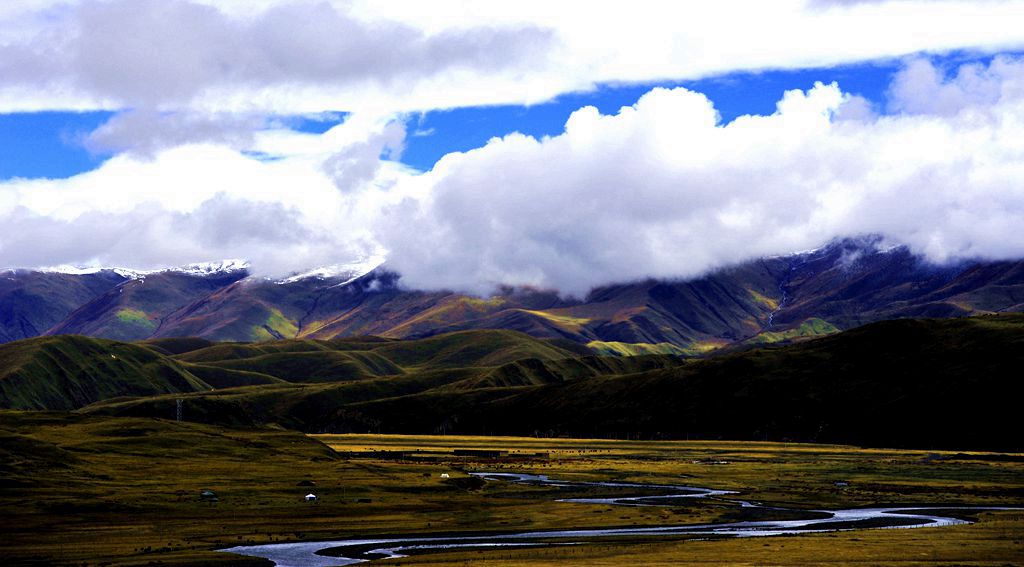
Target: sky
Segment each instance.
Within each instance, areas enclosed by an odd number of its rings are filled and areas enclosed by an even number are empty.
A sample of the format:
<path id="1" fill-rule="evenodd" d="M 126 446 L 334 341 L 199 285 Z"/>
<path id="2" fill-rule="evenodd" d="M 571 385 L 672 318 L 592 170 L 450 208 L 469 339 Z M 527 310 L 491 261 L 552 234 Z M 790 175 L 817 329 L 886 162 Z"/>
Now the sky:
<path id="1" fill-rule="evenodd" d="M 751 259 L 815 248 L 836 238 L 874 233 L 937 262 L 1024 257 L 1024 40 L 1024 0 L 816 0 L 598 3 L 500 3 L 241 0 L 10 0 L 0 5 L 0 266 L 116 266 L 146 269 L 245 257 L 258 275 L 279 276 L 381 255 L 409 287 L 488 293 L 503 285 L 540 287 L 578 296 L 597 285 L 649 278 L 688 278 Z"/>

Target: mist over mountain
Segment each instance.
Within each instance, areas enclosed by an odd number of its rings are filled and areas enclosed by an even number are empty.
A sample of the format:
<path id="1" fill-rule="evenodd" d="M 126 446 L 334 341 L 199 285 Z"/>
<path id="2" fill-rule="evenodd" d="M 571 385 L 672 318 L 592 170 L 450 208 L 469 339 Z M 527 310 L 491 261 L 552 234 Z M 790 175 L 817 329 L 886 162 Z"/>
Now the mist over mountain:
<path id="1" fill-rule="evenodd" d="M 913 317 L 950 317 L 1024 310 L 1024 261 L 933 263 L 901 247 L 886 247 L 879 237 L 837 240 L 818 250 L 746 262 L 686 281 L 648 280 L 593 288 L 583 299 L 567 298 L 553 291 L 509 287 L 491 297 L 481 297 L 446 291 L 422 291 L 404 287 L 401 277 L 376 261 L 339 270 L 321 269 L 279 280 L 253 276 L 242 263 L 141 273 L 120 269 L 46 271 L 8 270 L 0 280 L 0 337 L 4 342 L 44 335 L 77 334 L 121 340 L 192 336 L 221 341 L 259 341 L 292 338 L 326 339 L 361 335 L 412 338 L 468 329 L 509 329 L 539 337 L 567 339 L 607 354 L 665 353 L 695 355 L 729 346 L 786 342 L 838 332 L 878 320 Z"/>

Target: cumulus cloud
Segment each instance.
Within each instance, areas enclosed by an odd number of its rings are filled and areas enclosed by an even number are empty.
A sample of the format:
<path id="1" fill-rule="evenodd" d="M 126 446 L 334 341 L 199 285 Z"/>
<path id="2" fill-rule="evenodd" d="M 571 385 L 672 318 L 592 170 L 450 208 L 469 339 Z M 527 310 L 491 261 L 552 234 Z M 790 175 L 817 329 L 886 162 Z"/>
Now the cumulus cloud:
<path id="1" fill-rule="evenodd" d="M 403 198 L 395 181 L 409 175 L 402 165 L 379 158 L 384 145 L 402 137 L 392 122 L 362 118 L 347 121 L 319 136 L 282 130 L 259 131 L 253 139 L 253 150 L 277 157 L 270 160 L 255 159 L 236 149 L 207 143 L 183 145 L 147 156 L 123 154 L 110 159 L 96 170 L 67 179 L 12 180 L 0 184 L 0 219 L 6 228 L 0 240 L 0 266 L 29 267 L 65 264 L 157 268 L 227 258 L 249 258 L 258 274 L 276 276 L 375 254 L 379 249 L 368 224 L 382 208 Z M 328 172 L 323 165 L 337 160 L 340 154 L 346 162 L 344 175 Z M 351 171 L 370 172 L 355 177 Z"/>
<path id="2" fill-rule="evenodd" d="M 948 77 L 946 72 L 927 59 L 919 58 L 910 61 L 895 77 L 890 87 L 890 106 L 892 111 L 919 114 L 953 115 L 969 107 L 986 107 L 1003 101 L 1024 98 L 1024 61 L 1018 58 L 997 55 L 989 65 L 974 63 L 962 65 L 956 69 L 954 76 Z"/>
<path id="3" fill-rule="evenodd" d="M 398 159 L 403 149 L 406 132 L 402 122 L 395 121 L 388 124 L 364 141 L 356 143 L 334 153 L 324 162 L 324 170 L 338 188 L 343 191 L 356 187 L 360 187 L 376 178 L 382 164 L 381 157 L 385 156 L 390 159 Z"/>
<path id="4" fill-rule="evenodd" d="M 445 157 L 421 181 L 431 189 L 390 209 L 376 231 L 389 251 L 389 261 L 411 286 L 467 289 L 485 294 L 500 284 L 540 286 L 581 296 L 595 285 L 641 278 L 689 278 L 740 261 L 815 247 L 835 237 L 872 233 L 906 244 L 935 261 L 974 257 L 1003 258 L 1024 256 L 1024 239 L 1017 227 L 1024 214 L 1024 144 L 1019 133 L 1024 121 L 1024 96 L 1005 96 L 985 107 L 971 106 L 958 113 L 933 113 L 840 120 L 847 105 L 862 104 L 833 85 L 817 85 L 808 91 L 788 91 L 772 116 L 744 116 L 722 126 L 712 105 L 703 95 L 683 89 L 656 89 L 614 115 L 603 115 L 593 108 L 582 108 L 570 117 L 562 135 L 540 140 L 517 134 L 490 141 L 484 148 Z M 1000 92 L 1012 92 L 1014 63 L 998 59 L 979 73 L 1000 83 Z M 956 88 L 971 70 L 939 82 L 939 89 Z"/>

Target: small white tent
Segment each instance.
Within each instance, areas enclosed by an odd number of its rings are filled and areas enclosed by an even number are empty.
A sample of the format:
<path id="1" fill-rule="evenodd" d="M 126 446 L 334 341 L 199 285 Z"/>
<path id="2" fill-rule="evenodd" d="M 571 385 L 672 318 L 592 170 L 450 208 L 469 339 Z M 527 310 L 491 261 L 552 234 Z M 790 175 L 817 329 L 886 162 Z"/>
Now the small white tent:
<path id="1" fill-rule="evenodd" d="M 310 493 L 305 496 L 305 500 L 308 501 L 316 501 L 318 497 L 314 494 Z"/>

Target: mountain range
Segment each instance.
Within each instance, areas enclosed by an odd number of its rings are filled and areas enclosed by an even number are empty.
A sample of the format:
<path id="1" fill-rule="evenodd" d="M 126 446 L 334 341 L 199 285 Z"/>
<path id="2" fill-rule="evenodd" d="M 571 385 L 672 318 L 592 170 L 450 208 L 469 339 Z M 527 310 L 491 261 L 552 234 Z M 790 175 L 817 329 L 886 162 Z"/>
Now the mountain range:
<path id="1" fill-rule="evenodd" d="M 766 258 L 728 267 L 689 281 L 646 280 L 594 288 L 584 299 L 566 298 L 551 290 L 507 289 L 486 298 L 446 291 L 419 291 L 402 286 L 401 277 L 377 261 L 317 270 L 277 280 L 254 276 L 244 263 L 235 261 L 147 272 L 118 269 L 5 270 L 0 275 L 0 343 L 40 336 L 74 334 L 126 341 L 194 336 L 217 341 L 263 341 L 287 339 L 327 339 L 371 335 L 388 338 L 419 338 L 461 330 L 500 329 L 520 331 L 534 337 L 568 339 L 600 354 L 661 354 L 696 355 L 723 348 L 786 342 L 834 333 L 876 321 L 913 317 L 952 317 L 1024 310 L 1024 261 L 971 261 L 937 266 L 901 247 L 882 247 L 877 237 L 838 240 L 817 250 L 781 257 Z"/>

